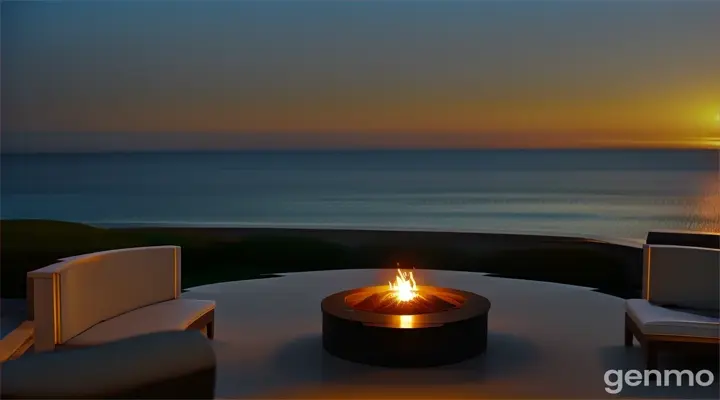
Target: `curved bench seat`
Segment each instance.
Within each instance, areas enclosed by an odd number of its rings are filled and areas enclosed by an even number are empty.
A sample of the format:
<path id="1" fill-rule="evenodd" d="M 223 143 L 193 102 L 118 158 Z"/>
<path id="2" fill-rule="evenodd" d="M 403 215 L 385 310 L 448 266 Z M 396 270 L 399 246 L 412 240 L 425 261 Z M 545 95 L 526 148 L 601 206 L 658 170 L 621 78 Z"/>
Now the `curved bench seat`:
<path id="1" fill-rule="evenodd" d="M 188 299 L 176 299 L 147 306 L 125 313 L 97 324 L 64 343 L 66 346 L 81 347 L 98 345 L 134 336 L 164 331 L 185 330 L 189 329 L 201 319 L 214 312 L 215 303 L 211 301 Z M 212 332 L 208 332 L 208 336 L 212 336 Z"/>

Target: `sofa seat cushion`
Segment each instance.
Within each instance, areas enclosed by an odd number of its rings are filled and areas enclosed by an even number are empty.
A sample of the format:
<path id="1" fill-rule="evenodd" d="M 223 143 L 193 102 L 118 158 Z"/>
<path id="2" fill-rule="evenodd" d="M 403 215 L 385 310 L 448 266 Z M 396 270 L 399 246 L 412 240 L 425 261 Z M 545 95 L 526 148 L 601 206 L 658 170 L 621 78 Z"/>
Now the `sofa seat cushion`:
<path id="1" fill-rule="evenodd" d="M 626 309 L 627 313 L 638 326 L 643 333 L 650 335 L 662 335 L 685 336 L 699 338 L 720 338 L 720 319 L 695 313 L 666 308 L 652 304 L 646 300 L 642 299 L 631 299 L 626 302 Z"/>
<path id="2" fill-rule="evenodd" d="M 166 331 L 185 330 L 195 321 L 215 308 L 215 302 L 207 300 L 185 299 L 175 299 L 146 306 L 120 315 L 97 324 L 64 343 L 69 346 L 92 346 L 144 334 Z"/>

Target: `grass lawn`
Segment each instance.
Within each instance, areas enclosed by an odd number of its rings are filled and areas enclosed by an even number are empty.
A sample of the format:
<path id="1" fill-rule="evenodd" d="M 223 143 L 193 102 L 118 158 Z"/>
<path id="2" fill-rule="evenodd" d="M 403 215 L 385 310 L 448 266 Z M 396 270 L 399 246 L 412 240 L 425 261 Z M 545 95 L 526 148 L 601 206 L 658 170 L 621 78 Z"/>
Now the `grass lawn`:
<path id="1" fill-rule="evenodd" d="M 628 279 L 628 269 L 638 269 L 640 265 L 631 265 L 596 249 L 578 247 L 555 249 L 540 248 L 477 254 L 441 248 L 423 247 L 396 247 L 379 244 L 352 247 L 312 238 L 261 234 L 234 239 L 219 239 L 200 230 L 107 229 L 69 222 L 36 220 L 0 220 L 0 295 L 4 298 L 21 298 L 25 296 L 26 273 L 54 262 L 63 257 L 116 248 L 157 245 L 182 245 L 183 287 L 226 281 L 258 278 L 265 274 L 345 268 L 378 268 L 394 265 L 398 259 L 420 260 L 423 268 L 487 272 L 506 277 L 547 281 L 594 287 L 603 292 L 624 297 L 636 296 L 641 282 Z"/>

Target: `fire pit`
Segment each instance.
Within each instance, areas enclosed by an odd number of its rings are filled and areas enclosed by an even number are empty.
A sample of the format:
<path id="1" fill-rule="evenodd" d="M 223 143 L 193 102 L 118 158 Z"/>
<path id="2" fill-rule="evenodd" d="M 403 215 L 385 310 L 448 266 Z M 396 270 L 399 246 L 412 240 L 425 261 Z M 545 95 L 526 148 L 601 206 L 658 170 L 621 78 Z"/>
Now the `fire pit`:
<path id="1" fill-rule="evenodd" d="M 470 292 L 460 290 L 417 285 L 412 272 L 404 272 L 399 269 L 396 280 L 388 285 L 359 288 L 336 293 L 325 298 L 321 304 L 323 316 L 323 345 L 326 351 L 335 356 L 346 360 L 365 364 L 390 367 L 428 367 L 460 362 L 483 353 L 487 345 L 487 321 L 490 303 L 486 298 Z"/>

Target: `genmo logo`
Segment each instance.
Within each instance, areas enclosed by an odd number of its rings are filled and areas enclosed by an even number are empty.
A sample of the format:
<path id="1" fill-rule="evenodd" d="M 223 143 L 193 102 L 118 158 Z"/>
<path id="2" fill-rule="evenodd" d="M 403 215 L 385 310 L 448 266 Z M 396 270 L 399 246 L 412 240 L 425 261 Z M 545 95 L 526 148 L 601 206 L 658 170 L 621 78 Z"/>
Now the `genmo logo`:
<path id="1" fill-rule="evenodd" d="M 675 387 L 697 386 L 706 387 L 712 385 L 715 379 L 714 374 L 708 370 L 702 370 L 695 372 L 688 370 L 646 370 L 642 371 L 638 370 L 607 370 L 604 375 L 605 389 L 607 393 L 613 394 L 617 394 L 621 392 L 625 386 L 634 387 L 640 386 Z"/>

